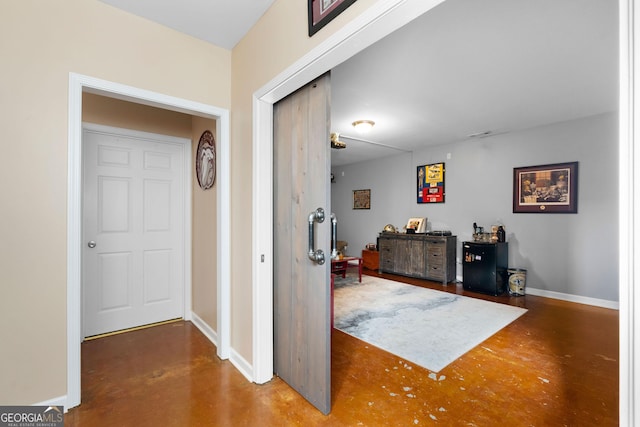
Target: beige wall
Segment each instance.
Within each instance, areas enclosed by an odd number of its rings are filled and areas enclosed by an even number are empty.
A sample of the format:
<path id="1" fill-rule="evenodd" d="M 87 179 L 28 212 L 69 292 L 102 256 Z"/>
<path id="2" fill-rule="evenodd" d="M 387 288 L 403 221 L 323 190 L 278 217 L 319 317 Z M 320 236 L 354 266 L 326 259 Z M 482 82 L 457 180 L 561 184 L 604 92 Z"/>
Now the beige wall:
<path id="1" fill-rule="evenodd" d="M 0 55 L 3 59 L 0 73 L 0 127 L 3 131 L 0 160 L 0 194 L 3 200 L 0 217 L 0 299 L 2 355 L 0 361 L 0 403 L 5 404 L 30 404 L 64 396 L 67 392 L 66 316 L 67 256 L 67 163 L 68 89 L 69 73 L 74 72 L 224 108 L 231 108 L 231 52 L 211 45 L 110 7 L 96 0 L 70 0 L 60 1 L 21 0 L 3 2 L 0 18 Z"/>
<path id="2" fill-rule="evenodd" d="M 232 287 L 231 292 L 231 346 L 247 361 L 252 362 L 252 313 L 244 307 L 252 298 L 252 280 L 251 269 L 246 268 L 246 259 L 252 238 L 250 228 L 246 225 L 252 223 L 252 199 L 247 195 L 252 186 L 252 95 L 259 89 L 367 8 L 373 4 L 375 0 L 359 0 L 312 37 L 308 38 L 307 13 L 307 3 L 299 0 L 277 0 L 254 27 L 233 50 L 232 63 L 232 109 L 231 132 L 232 136 L 231 153 L 231 194 L 232 214 L 231 233 L 232 237 L 231 260 Z"/>
<path id="3" fill-rule="evenodd" d="M 217 229 L 216 225 L 217 219 L 217 184 L 220 178 L 218 170 L 216 173 L 216 180 L 213 187 L 203 191 L 199 186 L 194 165 L 192 172 L 193 187 L 192 198 L 192 208 L 192 310 L 213 329 L 217 331 L 217 290 L 216 286 L 217 272 Z M 192 124 L 192 159 L 194 159 L 200 137 L 205 130 L 209 130 L 216 136 L 216 125 L 215 120 L 193 117 Z M 216 139 L 216 153 L 218 156 L 220 147 Z"/>
<path id="4" fill-rule="evenodd" d="M 170 136 L 185 138 L 192 140 L 192 119 L 191 115 L 161 109 L 88 93 L 83 93 L 82 102 L 82 121 L 86 122 Z"/>

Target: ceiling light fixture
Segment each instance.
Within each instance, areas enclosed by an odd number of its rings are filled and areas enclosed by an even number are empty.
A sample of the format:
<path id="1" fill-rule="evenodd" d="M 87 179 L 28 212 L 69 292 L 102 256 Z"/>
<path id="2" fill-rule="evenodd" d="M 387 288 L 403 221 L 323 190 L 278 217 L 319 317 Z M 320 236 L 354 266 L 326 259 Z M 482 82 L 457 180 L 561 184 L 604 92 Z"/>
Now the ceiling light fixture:
<path id="1" fill-rule="evenodd" d="M 359 132 L 362 133 L 370 131 L 375 124 L 375 122 L 371 120 L 357 120 L 352 123 L 353 127 Z"/>

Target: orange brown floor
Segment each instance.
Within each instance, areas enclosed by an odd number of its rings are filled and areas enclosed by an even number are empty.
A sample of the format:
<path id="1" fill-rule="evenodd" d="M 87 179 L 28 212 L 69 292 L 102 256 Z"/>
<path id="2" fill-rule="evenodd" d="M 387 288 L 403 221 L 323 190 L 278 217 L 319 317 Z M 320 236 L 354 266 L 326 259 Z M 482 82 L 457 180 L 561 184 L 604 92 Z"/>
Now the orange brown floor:
<path id="1" fill-rule="evenodd" d="M 217 359 L 215 348 L 191 322 L 178 322 L 89 341 L 82 344 L 82 404 L 65 415 L 65 426 L 425 426 L 618 426 L 618 311 L 528 295 L 521 297 L 492 297 L 463 291 L 460 284 L 442 284 L 387 275 L 379 275 L 423 286 L 524 307 L 529 312 L 439 372 L 430 372 L 336 330 L 332 333 L 332 412 L 325 417 L 277 377 L 263 386 L 250 383 L 231 363 Z"/>

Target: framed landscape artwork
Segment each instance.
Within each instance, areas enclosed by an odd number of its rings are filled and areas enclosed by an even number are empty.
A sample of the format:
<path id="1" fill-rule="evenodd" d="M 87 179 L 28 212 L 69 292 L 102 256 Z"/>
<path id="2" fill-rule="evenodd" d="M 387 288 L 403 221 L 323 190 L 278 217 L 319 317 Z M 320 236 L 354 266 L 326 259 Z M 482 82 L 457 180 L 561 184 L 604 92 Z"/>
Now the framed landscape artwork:
<path id="1" fill-rule="evenodd" d="M 435 163 L 417 167 L 417 204 L 428 203 L 444 203 L 445 199 L 445 163 Z"/>
<path id="2" fill-rule="evenodd" d="M 577 213 L 578 162 L 563 163 L 514 168 L 513 175 L 513 213 Z"/>

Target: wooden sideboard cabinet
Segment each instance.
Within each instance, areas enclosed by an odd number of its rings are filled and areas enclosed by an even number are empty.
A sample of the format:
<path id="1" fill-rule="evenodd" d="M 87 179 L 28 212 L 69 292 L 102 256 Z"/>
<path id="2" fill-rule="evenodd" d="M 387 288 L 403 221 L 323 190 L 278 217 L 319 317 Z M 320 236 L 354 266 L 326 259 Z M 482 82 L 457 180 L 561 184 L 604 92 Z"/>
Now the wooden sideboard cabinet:
<path id="1" fill-rule="evenodd" d="M 437 281 L 441 281 L 445 285 L 455 279 L 456 271 L 456 236 L 432 236 L 420 234 L 406 234 L 381 232 L 378 241 L 380 271 L 395 274 Z"/>

